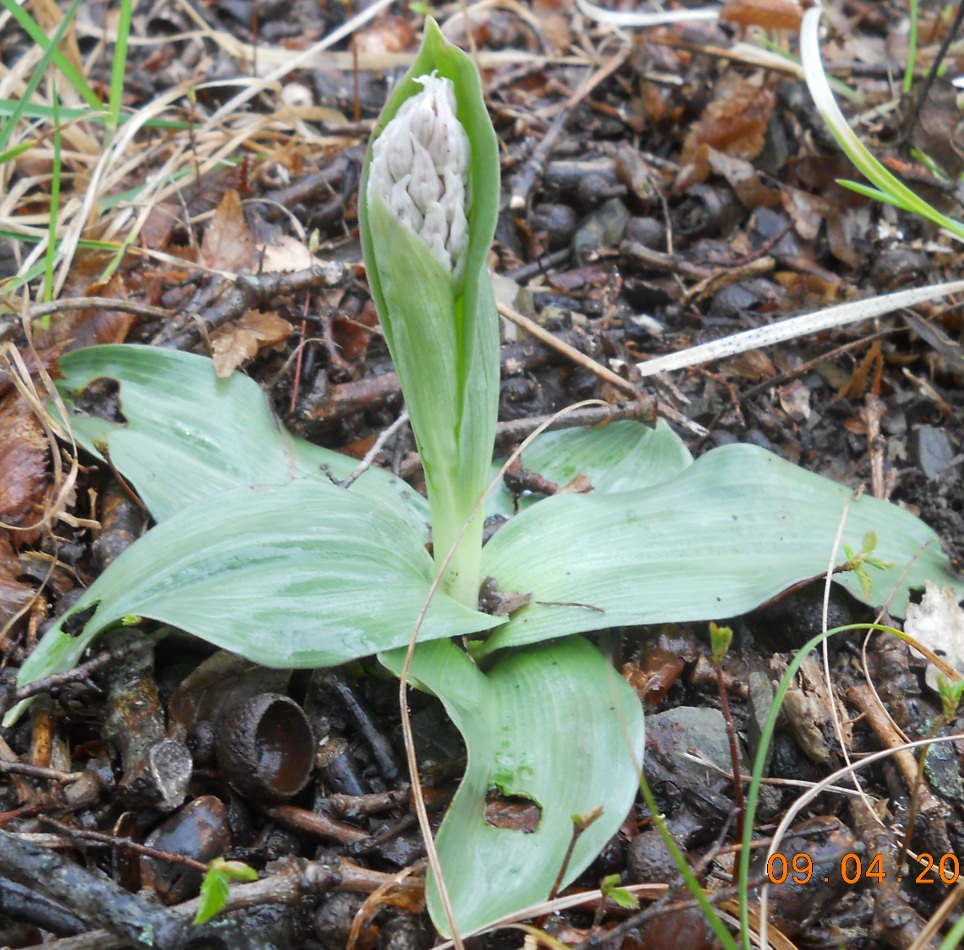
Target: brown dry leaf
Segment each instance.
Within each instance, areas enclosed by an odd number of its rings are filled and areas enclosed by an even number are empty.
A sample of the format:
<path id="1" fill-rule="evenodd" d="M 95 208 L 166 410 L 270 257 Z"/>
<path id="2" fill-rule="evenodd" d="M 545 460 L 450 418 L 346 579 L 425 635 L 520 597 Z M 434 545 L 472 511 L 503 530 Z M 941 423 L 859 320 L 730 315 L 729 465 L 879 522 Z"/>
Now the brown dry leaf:
<path id="1" fill-rule="evenodd" d="M 569 48 L 573 41 L 571 11 L 568 4 L 563 4 L 556 0 L 533 0 L 532 9 L 544 33 L 549 39 L 555 52 L 561 55 Z"/>
<path id="2" fill-rule="evenodd" d="M 868 391 L 877 396 L 880 391 L 884 363 L 880 339 L 874 340 L 867 352 L 849 378 L 846 384 L 839 389 L 833 400 L 838 402 L 846 398 L 855 399 L 861 397 Z"/>
<path id="3" fill-rule="evenodd" d="M 33 413 L 19 395 L 11 393 L 0 404 L 0 523 L 25 528 L 41 519 L 44 500 L 51 483 L 47 465 L 49 446 L 42 427 Z M 29 540 L 28 533 L 14 531 L 11 536 L 18 544 Z"/>
<path id="4" fill-rule="evenodd" d="M 122 343 L 138 318 L 127 312 L 92 307 L 84 310 L 68 310 L 51 316 L 45 330 L 41 319 L 34 322 L 34 344 L 39 349 L 73 349 L 100 344 Z M 64 296 L 95 296 L 125 300 L 129 297 L 124 280 L 119 274 L 115 274 L 105 283 L 88 283 L 83 290 L 65 287 Z"/>
<path id="5" fill-rule="evenodd" d="M 221 377 L 226 377 L 243 363 L 257 355 L 261 350 L 284 341 L 289 337 L 292 331 L 292 326 L 275 312 L 249 311 L 237 321 L 221 329 L 212 336 L 213 359 L 217 375 Z"/>
<path id="6" fill-rule="evenodd" d="M 799 32 L 803 11 L 798 4 L 784 0 L 731 0 L 720 10 L 720 20 L 745 27 L 754 26 L 769 30 L 788 30 Z"/>
<path id="7" fill-rule="evenodd" d="M 709 149 L 709 167 L 714 173 L 723 177 L 734 191 L 744 208 L 754 210 L 760 206 L 772 207 L 781 201 L 781 190 L 769 187 L 762 181 L 759 173 L 749 161 Z"/>
<path id="8" fill-rule="evenodd" d="M 836 214 L 836 209 L 832 203 L 821 196 L 791 188 L 783 188 L 782 193 L 782 203 L 784 209 L 793 221 L 796 232 L 806 240 L 816 240 L 824 220 Z"/>
<path id="9" fill-rule="evenodd" d="M 0 529 L 0 628 L 4 627 L 30 600 L 34 593 L 33 587 L 18 580 L 21 570 L 8 532 Z"/>
<path id="10" fill-rule="evenodd" d="M 739 76 L 733 75 L 721 81 L 716 91 L 716 97 L 707 107 L 686 137 L 681 158 L 681 165 L 689 164 L 700 145 L 705 144 L 730 156 L 751 160 L 757 157 L 763 146 L 764 136 L 774 104 L 774 95 L 770 90 L 759 87 Z"/>
<path id="11" fill-rule="evenodd" d="M 369 301 L 356 318 L 339 315 L 334 316 L 332 320 L 332 337 L 339 353 L 349 365 L 360 367 L 364 362 L 373 330 L 377 323 L 377 317 L 373 306 Z"/>
<path id="12" fill-rule="evenodd" d="M 254 257 L 254 243 L 244 216 L 239 194 L 235 189 L 229 189 L 225 193 L 205 231 L 201 247 L 201 263 L 212 269 L 233 272 L 251 269 Z"/>
<path id="13" fill-rule="evenodd" d="M 183 218 L 183 210 L 179 205 L 172 201 L 156 203 L 151 209 L 144 224 L 141 229 L 140 238 L 144 245 L 152 250 L 163 251 L 167 250 L 175 229 Z"/>
<path id="14" fill-rule="evenodd" d="M 359 54 L 375 55 L 387 53 L 398 53 L 407 51 L 415 45 L 415 35 L 411 19 L 399 16 L 385 16 L 377 19 L 366 29 L 355 34 L 353 41 L 353 50 Z"/>
<path id="15" fill-rule="evenodd" d="M 793 421 L 799 424 L 805 422 L 810 416 L 810 392 L 806 385 L 800 380 L 794 380 L 779 389 L 779 398 L 782 409 Z"/>
<path id="16" fill-rule="evenodd" d="M 307 269 L 317 262 L 305 244 L 292 236 L 283 234 L 275 237 L 271 244 L 260 245 L 256 248 L 261 261 L 261 270 L 266 273 L 287 272 Z"/>
<path id="17" fill-rule="evenodd" d="M 852 729 L 846 709 L 836 698 L 828 694 L 826 681 L 822 667 L 814 657 L 810 656 L 802 663 L 793 685 L 784 698 L 784 708 L 790 728 L 802 750 L 815 762 L 828 762 L 836 755 L 837 747 L 830 703 L 835 703 L 839 720 L 842 726 L 844 740 L 849 748 L 852 743 Z M 781 677 L 786 668 L 786 662 L 775 657 L 770 664 Z"/>
<path id="18" fill-rule="evenodd" d="M 753 382 L 771 379 L 778 373 L 769 356 L 762 350 L 750 350 L 736 357 L 725 365 L 725 372 L 728 377 L 738 377 Z"/>

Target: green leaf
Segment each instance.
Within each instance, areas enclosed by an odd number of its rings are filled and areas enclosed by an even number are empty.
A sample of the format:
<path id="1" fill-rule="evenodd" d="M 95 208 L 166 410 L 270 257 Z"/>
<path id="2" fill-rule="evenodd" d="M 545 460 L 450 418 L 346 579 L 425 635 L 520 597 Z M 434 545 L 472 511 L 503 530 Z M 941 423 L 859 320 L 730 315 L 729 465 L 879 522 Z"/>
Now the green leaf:
<path id="1" fill-rule="evenodd" d="M 408 643 L 434 577 L 433 562 L 419 539 L 393 509 L 333 485 L 303 480 L 284 485 L 230 490 L 204 500 L 165 520 L 124 552 L 44 636 L 20 671 L 19 684 L 72 668 L 95 635 L 131 614 L 169 624 L 260 664 L 273 667 L 311 667 L 333 665 Z M 488 629 L 501 622 L 436 593 L 419 634 L 426 639 Z"/>
<path id="2" fill-rule="evenodd" d="M 467 742 L 467 771 L 438 833 L 436 841 L 443 875 L 460 931 L 465 936 L 506 915 L 546 899 L 562 867 L 573 833 L 573 816 L 602 807 L 602 814 L 580 834 L 562 882 L 564 887 L 582 873 L 618 829 L 634 801 L 643 749 L 644 727 L 641 705 L 635 694 L 594 646 L 575 636 L 546 647 L 532 648 L 503 657 L 484 675 L 452 641 L 439 641 L 416 647 L 411 676 L 439 697 Z M 533 801 L 542 808 L 538 826 L 532 833 L 489 825 L 485 818 L 486 794 L 492 790 Z M 430 874 L 427 893 L 432 922 L 444 933 L 448 930 L 434 875 Z M 404 660 L 403 650 L 382 658 L 397 673 Z"/>
<path id="3" fill-rule="evenodd" d="M 676 477 L 643 491 L 606 495 L 557 495 L 540 502 L 502 526 L 483 551 L 483 574 L 493 578 L 498 589 L 532 595 L 532 602 L 517 611 L 481 648 L 482 654 L 566 634 L 621 625 L 723 619 L 751 610 L 798 582 L 825 574 L 841 519 L 847 511 L 844 541 L 857 549 L 868 531 L 877 532 L 876 556 L 894 566 L 872 572 L 873 596 L 863 598 L 878 607 L 896 590 L 888 609 L 902 617 L 911 590 L 923 587 L 926 579 L 949 585 L 964 596 L 964 583 L 951 575 L 950 564 L 934 531 L 899 507 L 865 496 L 855 500 L 851 491 L 751 445 L 730 445 L 709 452 Z M 848 572 L 833 578 L 861 598 L 860 581 Z"/>
<path id="4" fill-rule="evenodd" d="M 192 923 L 197 926 L 205 923 L 219 913 L 227 902 L 230 880 L 256 881 L 258 876 L 254 869 L 240 861 L 228 861 L 220 857 L 211 861 L 206 872 L 200 888 L 200 902 Z"/>
<path id="5" fill-rule="evenodd" d="M 637 896 L 626 888 L 619 886 L 620 877 L 617 873 L 606 877 L 602 880 L 600 887 L 603 897 L 612 900 L 615 905 L 621 908 L 633 910 L 639 908 L 639 900 Z"/>
<path id="6" fill-rule="evenodd" d="M 645 489 L 669 480 L 692 464 L 692 456 L 678 437 L 663 420 L 654 429 L 630 420 L 623 420 L 592 428 L 551 431 L 540 436 L 521 454 L 522 465 L 562 487 L 578 476 L 589 477 L 594 495 Z M 510 515 L 515 511 L 513 497 L 501 482 L 487 500 L 487 516 L 498 513 Z M 524 497 L 519 500 L 520 510 L 543 500 L 536 497 Z M 500 466 L 496 465 L 491 472 L 493 477 Z"/>
<path id="7" fill-rule="evenodd" d="M 156 521 L 162 521 L 196 501 L 235 487 L 284 484 L 294 478 L 308 477 L 327 483 L 348 477 L 357 461 L 292 436 L 279 427 L 258 384 L 241 373 L 218 379 L 211 359 L 173 350 L 129 344 L 93 347 L 66 354 L 58 363 L 63 376 L 56 385 L 70 409 L 70 424 L 79 443 L 89 452 L 98 456 L 105 444 L 112 464 L 134 485 Z M 399 479 L 372 467 L 353 484 L 351 491 L 389 503 L 422 537 L 427 535 L 425 500 Z M 96 380 L 119 385 L 116 421 L 83 413 L 77 406 L 85 404 L 84 389 Z"/>

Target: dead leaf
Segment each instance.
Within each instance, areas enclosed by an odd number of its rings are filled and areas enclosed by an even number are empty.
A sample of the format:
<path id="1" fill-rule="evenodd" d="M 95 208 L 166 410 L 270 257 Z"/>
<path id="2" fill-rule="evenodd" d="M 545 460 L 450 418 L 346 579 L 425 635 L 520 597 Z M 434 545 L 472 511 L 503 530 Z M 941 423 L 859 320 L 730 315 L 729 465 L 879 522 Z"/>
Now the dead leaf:
<path id="1" fill-rule="evenodd" d="M 802 381 L 794 380 L 779 389 L 779 397 L 781 406 L 786 414 L 796 423 L 804 423 L 810 416 L 810 391 Z"/>
<path id="2" fill-rule="evenodd" d="M 416 39 L 411 19 L 407 17 L 395 16 L 385 16 L 377 19 L 367 28 L 355 34 L 352 44 L 353 50 L 359 54 L 374 55 L 405 52 L 413 47 Z"/>
<path id="3" fill-rule="evenodd" d="M 282 342 L 288 338 L 292 331 L 292 326 L 275 312 L 248 311 L 245 315 L 233 323 L 222 328 L 212 336 L 213 359 L 217 375 L 221 377 L 226 377 L 244 362 L 255 357 L 261 350 Z"/>
<path id="4" fill-rule="evenodd" d="M 760 206 L 772 207 L 781 201 L 781 190 L 770 187 L 763 182 L 757 169 L 747 160 L 709 149 L 709 169 L 724 178 L 734 191 L 744 208 L 754 210 Z"/>
<path id="5" fill-rule="evenodd" d="M 730 0 L 720 11 L 720 20 L 745 27 L 754 26 L 769 30 L 788 30 L 799 32 L 803 11 L 798 4 L 784 0 Z"/>
<path id="6" fill-rule="evenodd" d="M 940 589 L 932 581 L 927 581 L 924 594 L 921 603 L 908 605 L 904 628 L 905 632 L 945 659 L 948 664 L 960 673 L 964 675 L 964 612 L 958 604 L 956 596 L 950 588 L 945 587 Z M 925 674 L 925 680 L 928 686 L 936 692 L 938 669 L 932 664 L 928 663 Z"/>
<path id="7" fill-rule="evenodd" d="M 24 528 L 41 519 L 44 500 L 51 483 L 47 465 L 49 446 L 41 425 L 24 401 L 17 394 L 9 394 L 0 405 L 0 523 Z M 16 531 L 11 537 L 18 544 L 28 540 L 28 535 Z"/>
<path id="8" fill-rule="evenodd" d="M 377 317 L 373 305 L 369 300 L 355 318 L 338 314 L 332 318 L 332 337 L 339 353 L 349 365 L 361 367 L 367 355 L 368 346 L 372 335 L 372 331 L 377 324 Z"/>
<path id="9" fill-rule="evenodd" d="M 759 87 L 739 76 L 733 75 L 719 83 L 715 98 L 707 107 L 686 137 L 681 158 L 681 165 L 689 164 L 700 145 L 705 144 L 730 156 L 751 160 L 757 157 L 762 149 L 765 133 L 774 104 L 774 95 L 769 89 Z"/>
<path id="10" fill-rule="evenodd" d="M 777 371 L 770 357 L 762 350 L 751 350 L 734 358 L 725 365 L 725 374 L 729 377 L 742 378 L 749 381 L 754 382 L 770 379 L 777 375 Z"/>
<path id="11" fill-rule="evenodd" d="M 34 345 L 40 349 L 74 349 L 99 344 L 122 343 L 137 320 L 135 316 L 126 312 L 92 307 L 84 310 L 69 310 L 33 321 Z M 128 298 L 128 294 L 124 279 L 117 273 L 105 283 L 98 281 L 109 258 L 99 255 L 83 255 L 75 264 L 63 293 L 64 297 L 98 296 L 123 300 Z"/>
<path id="12" fill-rule="evenodd" d="M 542 31 L 548 38 L 555 52 L 561 56 L 568 49 L 573 41 L 572 36 L 572 21 L 571 12 L 567 4 L 563 4 L 556 0 L 534 0 L 532 7 L 533 12 L 538 19 Z"/>
<path id="13" fill-rule="evenodd" d="M 307 269 L 317 262 L 305 244 L 292 236 L 281 234 L 274 238 L 271 244 L 258 245 L 256 249 L 260 262 L 260 269 L 266 273 L 281 273 Z"/>
<path id="14" fill-rule="evenodd" d="M 844 386 L 840 388 L 832 401 L 838 402 L 845 398 L 855 399 L 859 398 L 869 391 L 875 395 L 879 394 L 882 381 L 884 362 L 880 340 L 875 340 L 849 378 Z"/>
<path id="15" fill-rule="evenodd" d="M 836 214 L 834 204 L 823 197 L 796 189 L 784 188 L 782 192 L 782 203 L 784 209 L 793 221 L 795 230 L 804 240 L 813 240 L 817 238 L 824 220 Z"/>
<path id="16" fill-rule="evenodd" d="M 9 535 L 0 529 L 0 628 L 4 627 L 30 600 L 34 594 L 34 587 L 19 580 L 20 568 Z"/>
<path id="17" fill-rule="evenodd" d="M 201 263 L 212 269 L 233 272 L 251 269 L 254 259 L 254 243 L 244 216 L 239 194 L 235 189 L 229 189 L 225 193 L 206 228 L 201 245 Z"/>
<path id="18" fill-rule="evenodd" d="M 837 752 L 831 705 L 835 702 L 838 718 L 842 725 L 844 740 L 849 748 L 852 742 L 852 729 L 847 711 L 835 697 L 828 693 L 824 672 L 815 658 L 809 655 L 799 669 L 796 679 L 784 698 L 784 708 L 789 724 L 798 743 L 807 756 L 817 763 L 830 761 Z M 786 668 L 786 662 L 775 657 L 771 664 L 781 676 Z"/>

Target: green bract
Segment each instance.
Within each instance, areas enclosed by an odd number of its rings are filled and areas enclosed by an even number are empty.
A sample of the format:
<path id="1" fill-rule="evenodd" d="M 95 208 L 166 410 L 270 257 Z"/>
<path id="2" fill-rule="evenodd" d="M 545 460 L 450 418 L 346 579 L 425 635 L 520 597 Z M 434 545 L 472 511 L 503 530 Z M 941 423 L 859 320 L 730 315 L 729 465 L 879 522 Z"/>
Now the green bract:
<path id="1" fill-rule="evenodd" d="M 499 165 L 496 137 L 486 110 L 478 71 L 466 55 L 446 42 L 434 20 L 427 19 L 424 43 L 415 63 L 389 99 L 377 123 L 369 148 L 359 196 L 359 222 L 370 287 L 400 380 L 426 477 L 437 563 L 444 558 L 484 492 L 492 454 L 499 393 L 499 323 L 486 262 L 499 208 Z M 454 274 L 376 190 L 370 188 L 374 145 L 410 99 L 428 94 L 424 77 L 437 78 L 451 84 L 458 120 L 468 140 L 469 153 L 466 171 L 466 245 Z M 450 593 L 468 604 L 475 604 L 478 595 L 482 518 L 474 518 L 450 562 L 444 583 Z"/>

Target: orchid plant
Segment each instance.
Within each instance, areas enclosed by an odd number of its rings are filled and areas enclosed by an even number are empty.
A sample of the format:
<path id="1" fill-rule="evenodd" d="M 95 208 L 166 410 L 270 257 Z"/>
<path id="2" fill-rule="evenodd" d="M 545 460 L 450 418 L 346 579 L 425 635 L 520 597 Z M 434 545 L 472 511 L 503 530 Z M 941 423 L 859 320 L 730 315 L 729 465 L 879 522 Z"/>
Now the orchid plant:
<path id="1" fill-rule="evenodd" d="M 157 524 L 104 571 L 43 637 L 19 673 L 21 685 L 73 666 L 96 635 L 135 616 L 179 628 L 258 663 L 278 667 L 324 667 L 375 654 L 396 673 L 417 630 L 411 679 L 439 697 L 467 744 L 467 769 L 435 841 L 452 915 L 447 914 L 434 871 L 427 888 L 429 910 L 440 931 L 469 934 L 537 902 L 582 874 L 624 821 L 637 789 L 644 734 L 640 702 L 587 633 L 631 625 L 726 619 L 758 606 L 793 584 L 825 573 L 842 522 L 844 543 L 858 551 L 873 531 L 875 560 L 859 579 L 845 569 L 834 576 L 856 596 L 901 615 L 912 590 L 931 578 L 963 592 L 934 533 L 911 514 L 813 475 L 751 445 L 729 445 L 694 461 L 678 437 L 663 423 L 652 430 L 634 422 L 547 434 L 525 450 L 524 464 L 560 484 L 585 475 L 593 491 L 530 500 L 483 546 L 479 505 L 491 472 L 499 383 L 499 325 L 486 263 L 499 205 L 497 145 L 475 66 L 428 21 L 421 51 L 375 125 L 358 206 L 369 283 L 399 376 L 425 472 L 428 502 L 383 470 L 371 469 L 343 488 L 355 462 L 287 434 L 276 425 L 260 387 L 242 374 L 219 380 L 209 359 L 137 345 L 97 347 L 68 354 L 60 361 L 59 398 L 68 407 L 60 422 L 87 451 L 104 455 L 136 487 Z M 492 793 L 530 800 L 539 815 L 534 831 L 500 827 L 485 818 Z M 93 381 L 107 378 L 119 386 L 119 416 L 108 420 L 83 413 L 78 398 Z M 480 581 L 521 595 L 507 616 L 478 609 Z M 573 842 L 573 816 L 597 816 Z M 514 514 L 498 492 L 489 506 Z"/>

